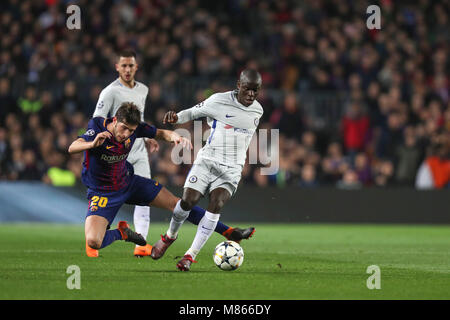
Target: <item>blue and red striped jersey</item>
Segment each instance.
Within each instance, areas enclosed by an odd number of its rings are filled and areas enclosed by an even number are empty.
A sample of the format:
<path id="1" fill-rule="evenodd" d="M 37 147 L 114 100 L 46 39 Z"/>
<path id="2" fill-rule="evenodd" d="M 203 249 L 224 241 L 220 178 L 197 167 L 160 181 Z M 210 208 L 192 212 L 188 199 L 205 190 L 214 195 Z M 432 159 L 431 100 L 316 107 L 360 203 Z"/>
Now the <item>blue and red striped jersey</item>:
<path id="1" fill-rule="evenodd" d="M 134 173 L 133 166 L 126 160 L 131 149 L 136 139 L 141 137 L 154 138 L 157 130 L 156 127 L 142 122 L 138 126 L 131 136 L 125 142 L 121 143 L 117 142 L 114 137 L 105 140 L 103 144 L 95 148 L 91 149 L 85 151 L 82 172 L 82 181 L 85 186 L 94 191 L 116 191 L 128 186 L 131 177 Z M 106 126 L 112 121 L 112 118 L 95 117 L 89 121 L 87 131 L 78 137 L 88 141 L 93 141 L 97 134 L 107 130 Z"/>

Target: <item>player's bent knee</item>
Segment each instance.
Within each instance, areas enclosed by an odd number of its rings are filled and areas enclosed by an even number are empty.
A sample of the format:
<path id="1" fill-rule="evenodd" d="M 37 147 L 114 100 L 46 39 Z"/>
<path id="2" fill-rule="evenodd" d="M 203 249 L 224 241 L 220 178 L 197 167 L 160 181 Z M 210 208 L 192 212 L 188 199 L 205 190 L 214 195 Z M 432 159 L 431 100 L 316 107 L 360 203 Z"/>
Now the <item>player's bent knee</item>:
<path id="1" fill-rule="evenodd" d="M 196 205 L 197 201 L 196 201 L 193 199 L 186 198 L 188 199 L 182 198 L 180 205 L 183 210 L 190 210 Z"/>
<path id="2" fill-rule="evenodd" d="M 202 196 L 202 194 L 198 191 L 191 188 L 185 188 L 182 198 L 181 207 L 185 210 L 191 210 L 199 201 Z"/>

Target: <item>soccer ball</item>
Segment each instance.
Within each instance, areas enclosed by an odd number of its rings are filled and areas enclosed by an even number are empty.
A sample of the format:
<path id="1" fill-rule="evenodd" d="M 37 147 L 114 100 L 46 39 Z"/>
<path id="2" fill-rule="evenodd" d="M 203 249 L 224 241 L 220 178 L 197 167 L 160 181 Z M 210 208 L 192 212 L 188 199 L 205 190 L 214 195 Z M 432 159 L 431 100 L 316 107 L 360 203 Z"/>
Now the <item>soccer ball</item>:
<path id="1" fill-rule="evenodd" d="M 215 263 L 221 270 L 230 271 L 235 270 L 241 266 L 243 262 L 244 258 L 244 252 L 241 246 L 237 243 L 233 241 L 225 241 L 218 244 L 215 249 L 213 257 Z"/>

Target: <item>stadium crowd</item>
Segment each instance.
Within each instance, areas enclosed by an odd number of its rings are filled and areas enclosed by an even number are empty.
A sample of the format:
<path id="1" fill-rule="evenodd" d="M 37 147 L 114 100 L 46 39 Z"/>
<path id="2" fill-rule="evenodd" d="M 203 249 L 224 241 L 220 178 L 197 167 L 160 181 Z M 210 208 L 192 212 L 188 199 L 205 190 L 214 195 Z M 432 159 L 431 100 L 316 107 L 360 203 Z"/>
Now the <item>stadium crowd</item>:
<path id="1" fill-rule="evenodd" d="M 117 77 L 114 65 L 118 50 L 132 48 L 137 52 L 139 67 L 136 79 L 149 86 L 145 116 L 148 121 L 160 127 L 165 111 L 187 109 L 215 92 L 234 89 L 238 73 L 245 67 L 256 68 L 263 76 L 263 86 L 258 99 L 266 110 L 259 127 L 279 130 L 279 172 L 274 175 L 260 175 L 261 165 L 245 165 L 242 180 L 244 184 L 309 187 L 330 186 L 347 189 L 374 186 L 405 186 L 444 188 L 450 185 L 450 48 L 449 1 L 436 2 L 427 0 L 401 5 L 392 0 L 379 1 L 382 17 L 380 30 L 369 30 L 366 25 L 368 1 L 261 1 L 249 0 L 205 1 L 197 0 L 75 1 L 81 7 L 82 23 L 81 30 L 69 30 L 66 26 L 68 1 L 6 0 L 0 4 L 0 180 L 39 180 L 56 185 L 71 185 L 80 179 L 83 154 L 68 156 L 67 147 L 85 128 L 94 110 L 100 91 Z M 171 148 L 161 143 L 160 152 L 150 155 L 153 177 L 164 184 L 182 186 L 190 165 L 175 165 L 170 159 Z M 324 95 L 341 97 L 337 114 L 322 126 L 317 126 L 318 115 L 312 112 L 314 100 L 304 99 L 306 93 L 318 99 Z M 193 124 L 184 126 L 192 131 Z"/>

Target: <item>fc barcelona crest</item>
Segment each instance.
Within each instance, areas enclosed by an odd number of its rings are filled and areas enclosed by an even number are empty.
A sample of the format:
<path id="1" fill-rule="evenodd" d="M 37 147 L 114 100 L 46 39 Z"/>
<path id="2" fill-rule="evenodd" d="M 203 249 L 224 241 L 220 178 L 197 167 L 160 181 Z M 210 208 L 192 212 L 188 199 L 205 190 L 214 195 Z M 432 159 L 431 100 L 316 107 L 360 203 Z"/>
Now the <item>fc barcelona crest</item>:
<path id="1" fill-rule="evenodd" d="M 125 144 L 124 142 L 125 148 L 129 148 L 131 141 L 129 137 L 125 142 Z"/>

